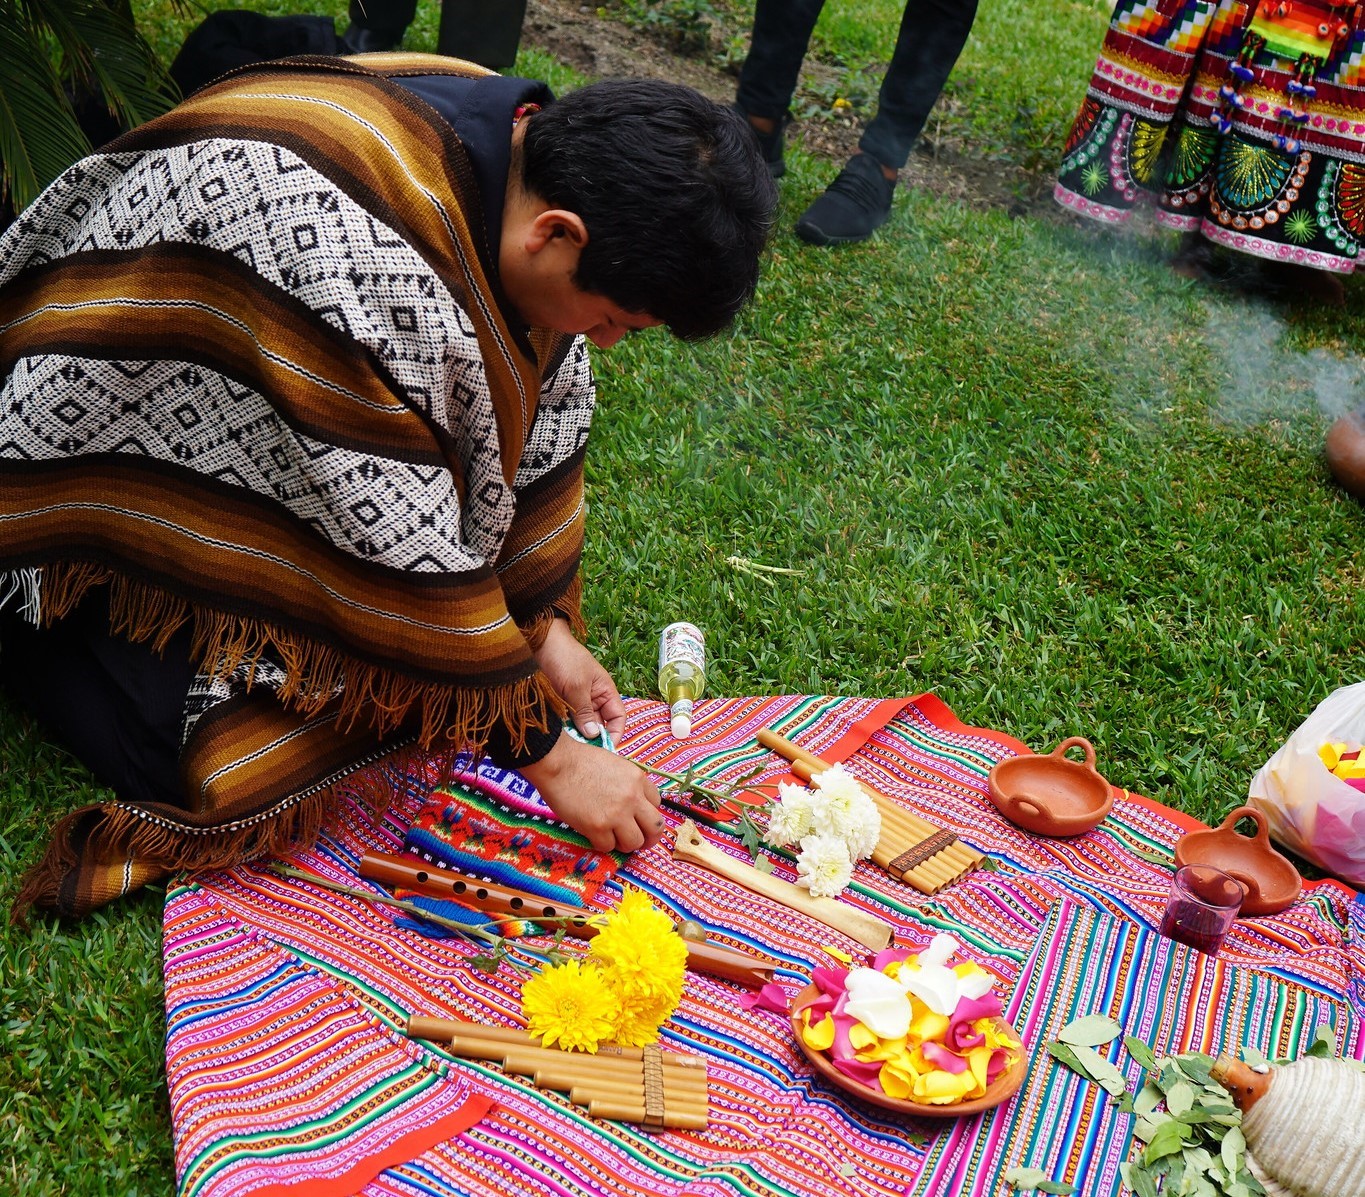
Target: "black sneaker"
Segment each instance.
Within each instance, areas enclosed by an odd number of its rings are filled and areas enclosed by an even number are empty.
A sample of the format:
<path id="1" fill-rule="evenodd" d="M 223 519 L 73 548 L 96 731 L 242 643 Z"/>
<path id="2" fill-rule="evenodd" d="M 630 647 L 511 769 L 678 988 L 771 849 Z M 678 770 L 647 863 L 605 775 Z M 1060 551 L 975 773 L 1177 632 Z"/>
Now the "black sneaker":
<path id="1" fill-rule="evenodd" d="M 775 179 L 780 178 L 785 172 L 785 167 L 783 147 L 785 126 L 790 122 L 790 115 L 785 115 L 776 121 L 771 132 L 765 133 L 754 126 L 748 119 L 748 114 L 736 103 L 735 108 L 745 119 L 758 144 L 764 160 L 768 166 L 771 177 Z"/>
<path id="2" fill-rule="evenodd" d="M 826 191 L 812 203 L 796 224 L 796 234 L 809 243 L 824 246 L 864 241 L 889 218 L 896 181 L 886 179 L 879 164 L 869 155 L 861 153 L 852 157 Z"/>

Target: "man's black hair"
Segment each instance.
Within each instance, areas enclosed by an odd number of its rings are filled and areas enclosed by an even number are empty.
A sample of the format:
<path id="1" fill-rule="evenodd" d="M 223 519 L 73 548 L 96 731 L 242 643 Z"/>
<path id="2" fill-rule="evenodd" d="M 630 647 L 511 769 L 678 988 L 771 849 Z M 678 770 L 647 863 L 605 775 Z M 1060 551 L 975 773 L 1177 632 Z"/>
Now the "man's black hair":
<path id="1" fill-rule="evenodd" d="M 526 121 L 521 153 L 521 185 L 552 206 L 577 213 L 589 235 L 573 281 L 581 290 L 605 296 L 627 312 L 652 315 L 683 340 L 701 340 L 726 328 L 755 291 L 762 251 L 773 224 L 777 191 L 744 117 L 685 86 L 654 80 L 611 80 L 570 91 Z"/>

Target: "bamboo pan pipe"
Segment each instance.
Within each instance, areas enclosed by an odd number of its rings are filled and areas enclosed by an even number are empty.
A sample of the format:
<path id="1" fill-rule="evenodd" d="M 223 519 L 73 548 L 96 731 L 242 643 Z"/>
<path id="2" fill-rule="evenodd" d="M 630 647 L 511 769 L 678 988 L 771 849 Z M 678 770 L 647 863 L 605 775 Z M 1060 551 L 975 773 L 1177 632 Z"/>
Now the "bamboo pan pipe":
<path id="1" fill-rule="evenodd" d="M 877 806 L 882 818 L 881 834 L 872 854 L 872 861 L 896 878 L 927 894 L 935 893 L 979 868 L 984 862 L 984 855 L 956 838 L 955 834 L 932 824 L 900 806 L 887 796 L 860 782 Z M 830 768 L 829 763 L 767 728 L 758 730 L 756 739 L 760 745 L 792 762 L 792 772 L 808 783 L 813 774 Z"/>
<path id="2" fill-rule="evenodd" d="M 590 919 L 605 912 L 558 905 L 532 893 L 482 881 L 414 858 L 375 853 L 362 856 L 358 871 L 362 877 L 426 896 L 451 899 L 493 915 L 529 919 L 568 919 L 555 925 L 574 938 L 591 939 L 599 929 Z M 685 940 L 688 954 L 687 968 L 756 989 L 773 980 L 779 962 L 772 958 L 750 954 L 708 942 Z"/>
<path id="3" fill-rule="evenodd" d="M 530 1077 L 536 1086 L 566 1092 L 573 1104 L 587 1107 L 590 1116 L 645 1123 L 649 1126 L 688 1129 L 705 1129 L 709 1120 L 706 1059 L 698 1055 L 663 1052 L 655 1046 L 636 1047 L 604 1045 L 593 1054 L 544 1047 L 523 1028 L 491 1027 L 463 1021 L 411 1014 L 406 1027 L 409 1037 L 444 1042 L 455 1056 L 498 1062 L 506 1072 Z"/>

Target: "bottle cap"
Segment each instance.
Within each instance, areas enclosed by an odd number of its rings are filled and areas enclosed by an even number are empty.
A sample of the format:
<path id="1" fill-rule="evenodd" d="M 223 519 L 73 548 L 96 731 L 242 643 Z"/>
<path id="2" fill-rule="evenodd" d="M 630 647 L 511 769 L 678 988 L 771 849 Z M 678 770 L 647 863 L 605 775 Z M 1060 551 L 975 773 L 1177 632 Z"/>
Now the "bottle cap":
<path id="1" fill-rule="evenodd" d="M 692 699 L 686 698 L 679 698 L 670 705 L 670 725 L 673 736 L 678 739 L 688 738 L 691 732 L 693 705 Z"/>

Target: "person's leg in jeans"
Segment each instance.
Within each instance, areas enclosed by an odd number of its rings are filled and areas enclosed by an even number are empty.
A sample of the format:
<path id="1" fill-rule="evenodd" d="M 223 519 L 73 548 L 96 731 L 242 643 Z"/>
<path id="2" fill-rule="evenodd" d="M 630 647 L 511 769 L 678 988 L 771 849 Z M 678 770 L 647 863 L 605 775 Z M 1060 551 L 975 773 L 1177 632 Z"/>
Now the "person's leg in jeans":
<path id="1" fill-rule="evenodd" d="M 860 139 L 859 152 L 798 221 L 797 234 L 817 245 L 864 240 L 889 217 L 896 176 L 906 161 L 970 33 L 977 10 L 976 0 L 907 0 L 892 58 L 880 89 L 877 112 Z"/>
<path id="2" fill-rule="evenodd" d="M 880 88 L 877 112 L 860 139 L 859 150 L 895 172 L 903 167 L 970 34 L 977 11 L 977 0 L 909 0 L 905 7 L 893 55 Z"/>
<path id="3" fill-rule="evenodd" d="M 757 0 L 751 38 L 751 48 L 742 68 L 736 95 L 736 107 L 748 117 L 758 136 L 765 158 L 774 177 L 780 177 L 784 170 L 782 151 L 782 130 L 812 33 L 825 0 Z"/>

